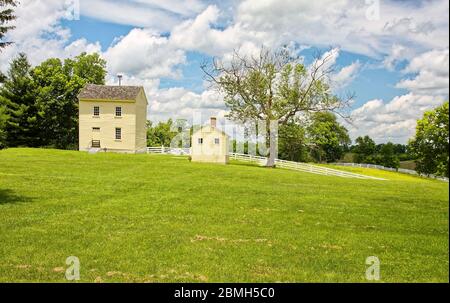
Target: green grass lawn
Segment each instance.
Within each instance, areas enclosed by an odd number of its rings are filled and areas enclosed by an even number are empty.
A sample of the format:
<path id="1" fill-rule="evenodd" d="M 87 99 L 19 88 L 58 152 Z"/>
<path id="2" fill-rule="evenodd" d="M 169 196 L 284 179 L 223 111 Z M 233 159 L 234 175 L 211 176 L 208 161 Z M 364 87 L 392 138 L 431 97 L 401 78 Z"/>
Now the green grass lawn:
<path id="1" fill-rule="evenodd" d="M 22 149 L 0 150 L 0 282 L 50 281 L 65 282 L 66 257 L 77 256 L 81 263 L 81 281 L 88 282 L 329 282 L 365 282 L 366 257 L 377 256 L 381 262 L 381 282 L 449 282 L 449 204 L 447 183 L 388 172 L 365 169 L 344 169 L 385 178 L 390 181 L 361 180 L 322 176 L 279 169 L 269 169 L 236 163 L 226 166 L 190 163 L 186 158 L 156 155 L 90 154 L 66 151 Z"/>

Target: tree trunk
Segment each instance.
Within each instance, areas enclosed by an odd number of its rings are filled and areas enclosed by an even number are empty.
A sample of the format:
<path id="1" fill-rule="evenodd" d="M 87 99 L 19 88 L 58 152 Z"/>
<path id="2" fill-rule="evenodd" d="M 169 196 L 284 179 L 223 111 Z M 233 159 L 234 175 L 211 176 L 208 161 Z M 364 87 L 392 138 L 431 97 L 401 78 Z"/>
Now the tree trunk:
<path id="1" fill-rule="evenodd" d="M 273 168 L 276 166 L 275 163 L 275 146 L 274 148 L 271 144 L 270 149 L 269 156 L 267 162 L 266 167 Z"/>
<path id="2" fill-rule="evenodd" d="M 273 168 L 276 166 L 275 159 L 276 161 L 277 141 L 277 137 L 276 139 L 277 134 L 277 130 L 275 129 L 271 129 L 271 122 L 268 122 L 268 126 L 267 133 L 269 145 L 269 152 L 268 159 L 266 165 L 266 167 Z"/>

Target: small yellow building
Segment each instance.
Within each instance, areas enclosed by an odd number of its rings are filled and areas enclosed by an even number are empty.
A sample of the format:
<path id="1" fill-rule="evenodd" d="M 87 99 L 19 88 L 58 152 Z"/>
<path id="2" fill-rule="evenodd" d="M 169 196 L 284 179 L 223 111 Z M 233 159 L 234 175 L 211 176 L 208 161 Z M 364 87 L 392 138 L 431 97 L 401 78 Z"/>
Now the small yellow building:
<path id="1" fill-rule="evenodd" d="M 111 152 L 134 153 L 146 153 L 147 143 L 146 123 L 147 119 L 147 108 L 148 102 L 143 87 L 133 86 L 116 86 L 94 85 L 89 84 L 83 88 L 78 97 L 79 101 L 79 151 L 85 151 L 96 150 L 100 149 Z"/>
<path id="2" fill-rule="evenodd" d="M 224 132 L 217 128 L 217 118 L 211 118 L 211 124 L 203 127 L 199 130 L 193 134 L 192 139 L 191 158 L 193 162 L 205 162 L 225 164 L 229 163 L 229 136 Z"/>

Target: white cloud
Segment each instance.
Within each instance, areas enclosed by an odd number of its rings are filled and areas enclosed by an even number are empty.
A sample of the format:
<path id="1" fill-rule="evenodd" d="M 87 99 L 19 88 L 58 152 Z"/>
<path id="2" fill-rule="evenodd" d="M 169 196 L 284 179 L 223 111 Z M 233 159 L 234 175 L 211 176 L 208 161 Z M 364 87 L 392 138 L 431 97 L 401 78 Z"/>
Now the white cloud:
<path id="1" fill-rule="evenodd" d="M 338 72 L 332 76 L 332 80 L 336 88 L 341 89 L 346 87 L 353 82 L 358 75 L 361 70 L 362 66 L 362 65 L 359 61 L 355 61 L 349 65 L 344 67 Z"/>
<path id="2" fill-rule="evenodd" d="M 426 111 L 440 105 L 445 101 L 445 97 L 441 96 L 427 96 L 411 93 L 393 98 L 390 102 L 385 103 L 381 100 L 373 100 L 366 103 L 359 108 L 353 111 L 351 115 L 354 126 L 348 125 L 351 136 L 354 139 L 359 136 L 368 135 L 378 142 L 384 142 L 388 140 L 399 143 L 406 143 L 414 134 L 417 121 L 423 114 Z"/>
<path id="3" fill-rule="evenodd" d="M 394 1 L 381 1 L 379 20 L 368 20 L 366 16 L 370 6 L 365 0 L 350 1 L 346 0 L 325 0 L 313 2 L 309 1 L 288 0 L 284 1 L 268 0 L 245 0 L 239 7 L 235 23 L 241 23 L 244 30 L 261 32 L 268 41 L 273 41 L 277 44 L 293 41 L 299 41 L 305 44 L 326 47 L 330 45 L 336 45 L 342 48 L 343 50 L 375 57 L 380 57 L 386 55 L 395 43 L 410 48 L 415 48 L 418 52 L 448 45 L 448 1 L 427 1 L 420 5 L 410 5 L 406 2 Z"/>
<path id="4" fill-rule="evenodd" d="M 396 142 L 405 143 L 409 139 L 414 136 L 417 120 L 422 116 L 424 112 L 438 106 L 448 99 L 449 95 L 449 49 L 444 50 L 434 50 L 426 52 L 411 59 L 404 71 L 406 73 L 415 73 L 412 78 L 402 80 L 395 86 L 406 89 L 410 92 L 404 95 L 395 97 L 386 104 L 381 100 L 376 100 L 370 101 L 359 108 L 353 111 L 352 116 L 357 127 L 351 128 L 351 132 L 354 138 L 360 135 L 368 134 L 380 142 L 391 140 Z"/>
<path id="5" fill-rule="evenodd" d="M 94 52 L 98 52 L 101 48 L 99 43 L 90 43 L 85 39 L 80 39 L 70 43 L 70 31 L 60 26 L 60 21 L 68 16 L 66 2 L 58 0 L 22 0 L 15 10 L 15 13 L 18 17 L 14 24 L 16 28 L 8 33 L 8 40 L 15 43 L 2 51 L 2 55 L 0 58 L 0 69 L 6 70 L 12 58 L 16 56 L 20 52 L 25 52 L 28 56 L 31 63 L 35 65 L 51 57 L 64 58 L 79 54 L 81 52 L 85 51 L 89 53 Z"/>
<path id="6" fill-rule="evenodd" d="M 444 50 L 432 50 L 414 58 L 404 71 L 410 73 L 415 73 L 416 77 L 403 80 L 397 84 L 397 88 L 404 88 L 417 94 L 434 95 L 449 95 L 449 49 Z"/>
<path id="7" fill-rule="evenodd" d="M 320 65 L 319 73 L 323 72 L 328 73 L 326 72 L 330 72 L 334 69 L 334 65 L 335 65 L 340 54 L 340 49 L 338 48 L 334 48 L 326 52 L 319 58 L 315 60 L 311 66 L 312 67 L 319 67 Z"/>
<path id="8" fill-rule="evenodd" d="M 200 11 L 204 6 L 201 1 L 193 0 L 184 1 L 166 0 L 138 0 L 128 1 L 106 0 L 81 0 L 81 11 L 82 15 L 87 16 L 108 22 L 134 26 L 151 28 L 162 32 L 169 31 L 182 20 L 186 18 L 194 15 Z"/>
<path id="9" fill-rule="evenodd" d="M 86 39 L 82 38 L 82 39 L 77 40 L 64 47 L 64 56 L 67 57 L 73 57 L 78 55 L 83 52 L 85 52 L 89 54 L 96 53 L 101 53 L 101 46 L 99 42 L 93 43 L 89 43 Z"/>
<path id="10" fill-rule="evenodd" d="M 406 47 L 398 44 L 394 44 L 391 48 L 390 52 L 388 54 L 385 58 L 383 62 L 384 67 L 390 71 L 391 71 L 395 70 L 398 64 L 406 60 L 410 60 L 414 55 L 414 54 L 413 50 Z"/>
<path id="11" fill-rule="evenodd" d="M 241 53 L 246 54 L 251 54 L 260 48 L 261 45 L 268 45 L 261 33 L 254 31 L 248 31 L 241 27 L 240 23 L 233 24 L 223 29 L 215 28 L 216 23 L 220 17 L 221 13 L 216 5 L 212 5 L 207 7 L 204 11 L 195 18 L 183 22 L 179 25 L 175 27 L 171 33 L 171 42 L 177 47 L 193 51 L 199 51 L 209 55 L 218 56 L 225 56 L 235 49 L 240 49 Z"/>
<path id="12" fill-rule="evenodd" d="M 202 1 L 196 0 L 185 0 L 181 1 L 177 0 L 134 0 L 130 2 L 142 3 L 150 7 L 156 7 L 177 14 L 184 16 L 190 16 L 194 15 L 202 10 L 205 6 Z M 133 3 L 128 5 L 134 5 Z"/>
<path id="13" fill-rule="evenodd" d="M 181 118 L 192 119 L 194 112 L 200 112 L 203 117 L 215 116 L 221 118 L 225 116 L 226 112 L 223 100 L 215 91 L 207 90 L 200 94 L 192 92 L 183 88 L 175 87 L 176 88 L 161 89 L 148 96 L 150 100 L 149 117 L 152 121 L 158 121 L 170 118 Z"/>
<path id="14" fill-rule="evenodd" d="M 108 63 L 109 72 L 113 74 L 122 73 L 135 76 L 138 78 L 152 78 L 169 77 L 176 78 L 181 76 L 181 72 L 178 68 L 179 64 L 184 64 L 186 60 L 185 52 L 172 46 L 169 42 L 168 38 L 160 36 L 150 30 L 144 29 L 133 29 L 130 33 L 121 39 L 114 45 L 105 52 L 104 56 Z"/>

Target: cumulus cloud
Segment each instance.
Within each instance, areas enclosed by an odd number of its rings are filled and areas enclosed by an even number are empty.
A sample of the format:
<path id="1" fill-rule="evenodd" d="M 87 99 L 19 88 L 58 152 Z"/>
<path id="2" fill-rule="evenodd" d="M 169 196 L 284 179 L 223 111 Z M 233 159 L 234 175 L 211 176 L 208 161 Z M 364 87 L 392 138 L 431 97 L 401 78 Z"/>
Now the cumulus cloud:
<path id="1" fill-rule="evenodd" d="M 350 131 L 351 137 L 355 138 L 359 136 L 368 135 L 372 137 L 378 142 L 382 142 L 391 141 L 399 143 L 405 143 L 414 136 L 417 120 L 422 116 L 424 112 L 440 105 L 448 98 L 448 94 L 439 94 L 439 89 L 436 94 L 423 94 L 423 89 L 418 91 L 395 97 L 386 103 L 382 100 L 371 100 L 355 110 L 351 113 L 353 124 L 348 126 Z"/>
<path id="2" fill-rule="evenodd" d="M 409 92 L 408 94 L 396 97 L 386 103 L 378 99 L 369 101 L 359 108 L 355 109 L 351 115 L 353 125 L 348 126 L 352 138 L 365 135 L 369 135 L 378 142 L 384 142 L 388 140 L 399 143 L 405 143 L 414 135 L 417 119 L 421 117 L 424 112 L 440 105 L 445 101 L 445 97 L 441 96 L 417 95 Z"/>
<path id="3" fill-rule="evenodd" d="M 138 78 L 152 78 L 169 77 L 176 78 L 181 76 L 181 72 L 177 67 L 186 62 L 185 52 L 183 50 L 176 48 L 170 43 L 168 38 L 160 36 L 150 30 L 144 29 L 133 29 L 130 33 L 121 39 L 114 45 L 105 52 L 104 56 L 108 63 L 108 68 L 111 73 L 123 73 L 136 76 Z"/>
<path id="4" fill-rule="evenodd" d="M 16 56 L 20 52 L 24 52 L 28 55 L 29 59 L 32 64 L 37 64 L 50 57 L 64 58 L 79 54 L 81 52 L 85 51 L 89 53 L 101 51 L 101 47 L 99 43 L 90 43 L 85 39 L 81 39 L 70 42 L 70 31 L 60 25 L 61 20 L 72 17 L 68 13 L 68 9 L 70 9 L 64 1 L 56 0 L 49 0 L 45 1 L 37 0 L 22 0 L 14 12 L 18 17 L 14 24 L 16 28 L 8 33 L 8 40 L 15 43 L 2 51 L 2 55 L 0 58 L 0 68 L 5 71 L 11 59 Z"/>
<path id="5" fill-rule="evenodd" d="M 398 44 L 394 44 L 391 48 L 390 52 L 388 54 L 385 58 L 383 62 L 384 67 L 390 71 L 394 71 L 396 69 L 397 65 L 405 61 L 406 60 L 410 60 L 414 55 L 414 54 L 413 50 L 406 47 Z"/>
<path id="6" fill-rule="evenodd" d="M 334 84 L 337 89 L 341 89 L 346 87 L 352 82 L 353 82 L 358 75 L 361 70 L 362 66 L 362 65 L 359 61 L 355 61 L 349 65 L 342 68 L 339 72 L 335 73 L 332 77 L 332 80 Z"/>
<path id="7" fill-rule="evenodd" d="M 327 75 L 328 79 L 332 86 L 335 91 L 341 90 L 347 86 L 356 78 L 362 67 L 362 65 L 359 60 L 354 62 L 349 65 L 343 67 L 339 70 L 337 70 L 336 64 L 340 55 L 341 51 L 339 48 L 332 48 L 324 53 L 309 66 L 310 69 L 318 68 L 317 73 Z"/>
<path id="8" fill-rule="evenodd" d="M 175 118 L 177 117 L 191 119 L 195 113 L 199 113 L 204 117 L 215 116 L 221 118 L 225 117 L 226 111 L 222 97 L 214 91 L 210 90 L 206 90 L 200 94 L 192 92 L 183 88 L 170 88 L 168 89 L 161 89 L 148 96 L 152 101 L 149 110 L 149 118 L 157 121 L 162 119 Z"/>
<path id="9" fill-rule="evenodd" d="M 216 23 L 220 17 L 221 13 L 216 5 L 209 6 L 200 14 L 194 19 L 188 20 L 175 27 L 171 33 L 171 41 L 175 46 L 192 51 L 199 51 L 212 56 L 227 56 L 235 49 L 240 49 L 241 54 L 253 54 L 263 45 L 268 45 L 268 41 L 264 41 L 264 34 L 254 31 L 249 31 L 242 27 L 240 23 L 235 23 L 225 28 L 221 29 L 217 28 Z"/>
<path id="10" fill-rule="evenodd" d="M 448 1 L 428 1 L 411 5 L 403 1 L 380 1 L 379 15 L 371 17 L 370 13 L 373 9 L 373 3 L 362 0 L 349 1 L 345 0 L 326 0 L 314 2 L 308 1 L 287 0 L 282 2 L 274 0 L 261 1 L 257 0 L 246 0 L 239 5 L 236 23 L 241 23 L 243 28 L 248 31 L 256 31 L 262 33 L 266 40 L 281 43 L 292 40 L 311 45 L 326 47 L 330 45 L 339 45 L 343 50 L 375 57 L 382 57 L 391 49 L 392 45 L 397 44 L 420 51 L 440 47 L 444 44 L 448 45 Z"/>
<path id="11" fill-rule="evenodd" d="M 433 50 L 422 54 L 414 58 L 405 69 L 405 72 L 410 73 L 415 73 L 415 77 L 403 80 L 397 84 L 397 88 L 404 88 L 418 94 L 437 95 L 449 95 L 449 49 L 444 50 Z"/>
<path id="12" fill-rule="evenodd" d="M 414 135 L 417 120 L 422 116 L 424 112 L 442 104 L 449 96 L 449 49 L 443 50 L 432 50 L 419 55 L 413 58 L 403 72 L 414 75 L 412 77 L 401 80 L 396 86 L 400 88 L 408 89 L 409 93 L 395 98 L 385 104 L 382 100 L 376 100 L 370 101 L 359 108 L 353 111 L 352 116 L 357 127 L 352 128 L 352 133 L 354 137 L 366 133 L 371 135 L 379 141 L 384 141 L 388 139 L 398 142 L 404 143 Z"/>
<path id="13" fill-rule="evenodd" d="M 353 111 L 352 116 L 357 127 L 352 127 L 352 133 L 354 137 L 364 134 L 369 134 L 379 141 L 392 140 L 398 142 L 404 143 L 415 134 L 415 130 L 416 122 L 423 114 L 426 111 L 442 104 L 449 96 L 449 51 L 448 48 L 444 50 L 432 50 L 419 55 L 411 59 L 404 72 L 413 76 L 402 80 L 395 86 L 406 89 L 410 92 L 405 95 L 395 97 L 390 101 L 385 104 L 382 100 L 373 100 L 368 102 L 361 107 Z"/>

